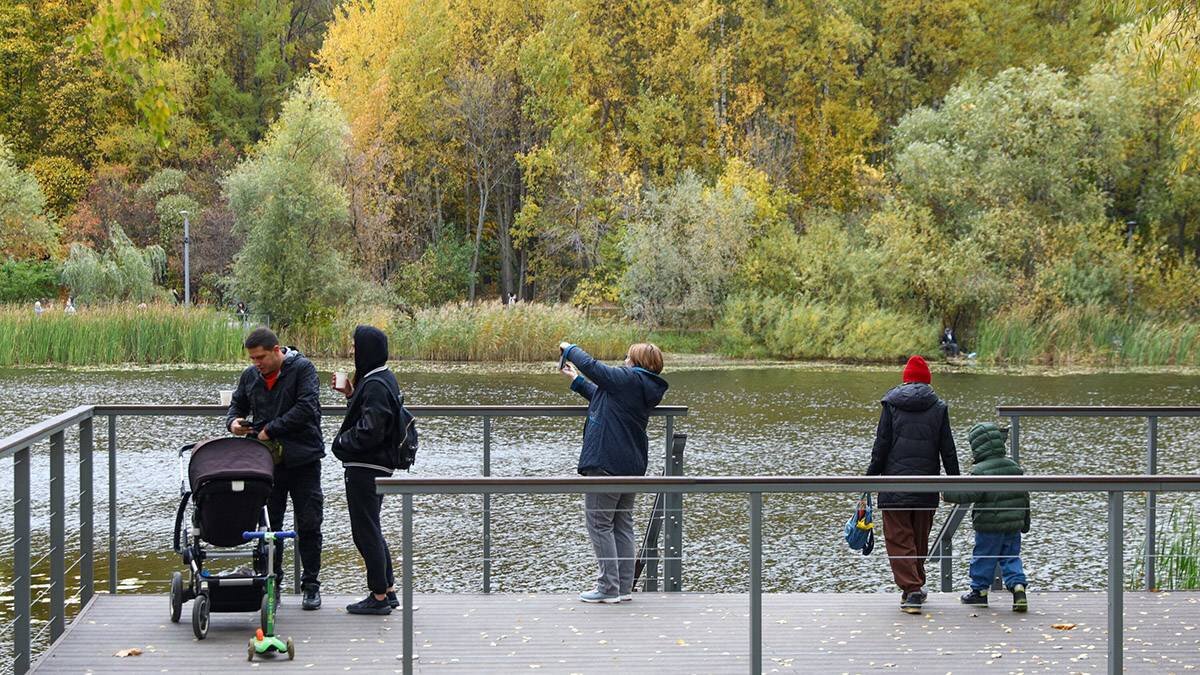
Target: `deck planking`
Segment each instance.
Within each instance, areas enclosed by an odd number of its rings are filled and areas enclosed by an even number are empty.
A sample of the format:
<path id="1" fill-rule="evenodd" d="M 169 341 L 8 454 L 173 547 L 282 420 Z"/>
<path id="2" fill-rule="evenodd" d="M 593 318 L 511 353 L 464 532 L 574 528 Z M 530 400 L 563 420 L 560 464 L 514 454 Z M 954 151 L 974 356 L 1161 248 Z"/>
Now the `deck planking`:
<path id="1" fill-rule="evenodd" d="M 421 594 L 414 599 L 416 671 L 426 673 L 744 673 L 748 671 L 748 597 L 743 594 L 638 594 L 632 604 L 587 606 L 570 596 L 538 594 Z M 898 595 L 875 593 L 806 593 L 763 596 L 763 672 L 812 673 L 1036 673 L 1105 672 L 1107 596 L 1102 592 L 1074 593 L 1031 593 L 1031 612 L 1014 615 L 1006 606 L 978 609 L 960 606 L 955 595 L 933 593 L 924 615 L 909 616 L 898 612 Z M 216 673 L 285 669 L 312 672 L 400 672 L 402 616 L 368 617 L 348 615 L 342 608 L 356 597 L 328 595 L 320 612 L 301 612 L 297 596 L 286 596 L 278 617 L 279 633 L 296 639 L 297 659 L 246 660 L 246 643 L 257 624 L 257 614 L 213 614 L 208 639 L 199 642 L 191 635 L 189 602 L 180 625 L 169 623 L 167 595 L 98 595 L 35 666 L 36 673 L 96 673 L 119 672 Z M 1132 673 L 1200 673 L 1200 593 L 1129 593 L 1125 594 L 1125 669 Z M 115 652 L 132 647 L 142 648 L 142 656 L 117 658 Z M 1076 624 L 1073 630 L 1054 629 L 1052 624 Z"/>

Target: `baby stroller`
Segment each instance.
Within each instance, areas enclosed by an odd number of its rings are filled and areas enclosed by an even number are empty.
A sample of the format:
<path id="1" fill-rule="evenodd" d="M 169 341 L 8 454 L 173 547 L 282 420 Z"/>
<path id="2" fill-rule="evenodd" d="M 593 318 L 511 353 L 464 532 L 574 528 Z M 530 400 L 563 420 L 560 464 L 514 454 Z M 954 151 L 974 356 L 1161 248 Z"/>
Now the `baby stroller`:
<path id="1" fill-rule="evenodd" d="M 269 533 L 266 503 L 273 484 L 274 464 L 270 450 L 257 440 L 235 437 L 210 438 L 179 450 L 181 499 L 176 515 L 173 546 L 191 572 L 186 587 L 179 571 L 172 573 L 170 596 L 170 620 L 179 623 L 183 602 L 193 600 L 192 627 L 196 638 L 204 640 L 208 631 L 210 612 L 243 612 L 260 611 L 261 630 L 268 635 L 273 634 L 275 595 L 276 580 L 271 573 L 275 549 L 273 540 L 293 536 L 291 532 Z M 214 575 L 206 566 L 210 560 L 250 559 L 251 567 Z M 191 454 L 185 474 L 183 460 L 185 452 Z M 286 646 L 290 656 L 294 653 L 290 638 Z"/>

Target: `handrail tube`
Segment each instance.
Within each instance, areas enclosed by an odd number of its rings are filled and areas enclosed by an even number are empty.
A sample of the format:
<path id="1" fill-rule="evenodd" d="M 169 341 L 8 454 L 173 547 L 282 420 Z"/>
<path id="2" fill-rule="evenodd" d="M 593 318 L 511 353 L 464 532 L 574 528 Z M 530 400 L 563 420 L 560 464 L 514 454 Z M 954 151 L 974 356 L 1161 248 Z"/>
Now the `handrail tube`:
<path id="1" fill-rule="evenodd" d="M 1001 405 L 996 408 L 998 417 L 1147 417 L 1151 416 L 1162 417 L 1200 417 L 1200 406 L 1035 406 Z"/>
<path id="2" fill-rule="evenodd" d="M 1143 475 L 1109 476 L 1045 475 L 1040 476 L 776 476 L 678 477 L 598 477 L 376 478 L 376 484 L 379 494 L 568 494 L 630 492 L 698 493 L 743 492 L 781 493 L 844 493 L 898 490 L 909 492 L 939 492 L 950 490 L 993 492 L 1027 491 L 1032 492 L 1140 492 L 1150 490 L 1176 492 L 1200 491 L 1200 475 Z"/>
<path id="3" fill-rule="evenodd" d="M 656 492 L 674 494 L 690 492 L 743 493 L 749 495 L 749 565 L 750 585 L 748 618 L 750 622 L 749 667 L 751 675 L 762 673 L 761 539 L 763 494 L 783 492 L 853 492 L 892 489 L 920 492 L 936 492 L 947 488 L 990 492 L 1019 490 L 1065 492 L 1107 492 L 1108 519 L 1107 650 L 1107 671 L 1111 674 L 1123 673 L 1123 582 L 1123 501 L 1125 492 L 1149 489 L 1191 491 L 1200 490 L 1200 476 L 1135 475 L 1098 477 L 1062 476 L 944 476 L 826 477 L 697 477 L 684 479 L 668 477 L 602 477 L 523 479 L 493 478 L 459 479 L 408 479 L 378 478 L 376 484 L 378 493 L 400 493 L 403 499 L 403 565 L 400 584 L 403 595 L 402 660 L 404 674 L 414 672 L 412 593 L 414 495 L 423 494 L 511 493 L 516 494 L 622 492 Z"/>
<path id="4" fill-rule="evenodd" d="M 31 446 L 86 419 L 94 416 L 93 406 L 79 406 L 12 434 L 0 440 L 0 459 L 5 459 L 18 449 Z"/>
<path id="5" fill-rule="evenodd" d="M 997 409 L 997 415 L 1010 419 L 1010 430 L 1011 454 L 1014 461 L 1020 462 L 1020 422 L 1022 417 L 1106 417 L 1115 418 L 1144 417 L 1147 421 L 1147 460 L 1145 470 L 1147 474 L 1157 474 L 1157 425 L 1159 417 L 1180 418 L 1200 417 L 1200 406 L 1044 406 L 1000 405 Z M 1154 491 L 1150 490 L 1145 495 L 1146 503 L 1144 541 L 1144 589 L 1153 590 L 1157 587 L 1155 550 L 1156 544 L 1157 499 Z M 941 538 L 934 541 L 935 546 L 940 546 Z M 947 534 L 953 536 L 953 527 Z"/>
<path id="6" fill-rule="evenodd" d="M 581 417 L 587 414 L 587 406 L 569 405 L 474 406 L 470 405 L 412 405 L 407 407 L 414 416 L 461 417 Z M 208 404 L 177 405 L 107 404 L 94 406 L 94 415 L 147 416 L 217 416 L 226 414 L 228 407 Z M 688 406 L 667 405 L 654 408 L 650 413 L 650 417 L 666 417 L 687 416 Z M 323 414 L 344 415 L 349 407 L 344 405 L 321 405 Z"/>

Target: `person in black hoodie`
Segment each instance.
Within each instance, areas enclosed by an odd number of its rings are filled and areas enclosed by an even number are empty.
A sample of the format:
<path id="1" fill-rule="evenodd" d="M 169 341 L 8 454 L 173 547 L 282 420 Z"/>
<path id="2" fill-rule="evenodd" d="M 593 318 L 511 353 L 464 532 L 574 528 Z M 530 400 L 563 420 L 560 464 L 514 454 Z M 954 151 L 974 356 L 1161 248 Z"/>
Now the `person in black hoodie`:
<path id="1" fill-rule="evenodd" d="M 332 446 L 335 457 L 342 461 L 345 472 L 345 488 L 353 540 L 366 565 L 368 593 L 364 600 L 346 606 L 347 612 L 353 614 L 386 615 L 399 605 L 394 588 L 394 577 L 390 551 L 380 526 L 382 496 L 376 492 L 375 479 L 392 475 L 394 469 L 391 450 L 397 443 L 402 397 L 395 376 L 387 366 L 388 342 L 386 335 L 377 328 L 359 325 L 353 335 L 355 374 L 345 389 L 338 390 L 349 399 L 349 408 Z"/>
<path id="2" fill-rule="evenodd" d="M 634 344 L 628 350 L 623 367 L 612 367 L 601 363 L 573 344 L 562 342 L 559 347 L 566 362 L 561 372 L 571 380 L 571 389 L 590 401 L 577 472 L 586 476 L 643 476 L 648 464 L 648 442 L 646 431 L 650 411 L 660 403 L 669 385 L 661 376 L 663 361 L 661 350 L 653 344 Z M 635 561 L 635 534 L 632 514 L 636 493 L 585 494 L 585 514 L 587 527 L 598 561 L 600 570 L 595 589 L 581 593 L 580 598 L 583 602 L 612 604 L 632 600 L 632 586 Z"/>
<path id="3" fill-rule="evenodd" d="M 319 379 L 314 365 L 295 348 L 280 346 L 278 338 L 271 330 L 261 327 L 252 331 L 243 343 L 253 365 L 243 371 L 235 388 L 227 414 L 226 427 L 234 435 L 255 437 L 270 447 L 275 457 L 274 485 L 268 500 L 268 513 L 272 530 L 282 530 L 289 493 L 293 506 L 298 550 L 302 564 L 302 608 L 308 610 L 318 609 L 321 604 L 318 577 L 321 565 L 323 506 L 323 493 L 321 485 L 321 461 L 325 447 L 320 425 Z M 282 573 L 282 547 L 275 557 L 277 575 Z"/>
<path id="4" fill-rule="evenodd" d="M 960 470 L 949 419 L 948 407 L 934 392 L 931 386 L 931 374 L 925 359 L 912 355 L 903 371 L 902 384 L 890 390 L 881 401 L 882 409 L 867 475 L 936 475 L 940 473 L 939 460 L 947 475 L 960 475 Z M 926 596 L 923 586 L 926 580 L 924 561 L 928 554 L 929 538 L 938 501 L 938 493 L 902 493 L 880 492 L 877 503 L 883 512 L 883 533 L 895 583 L 902 589 L 901 610 L 911 614 L 920 614 Z"/>

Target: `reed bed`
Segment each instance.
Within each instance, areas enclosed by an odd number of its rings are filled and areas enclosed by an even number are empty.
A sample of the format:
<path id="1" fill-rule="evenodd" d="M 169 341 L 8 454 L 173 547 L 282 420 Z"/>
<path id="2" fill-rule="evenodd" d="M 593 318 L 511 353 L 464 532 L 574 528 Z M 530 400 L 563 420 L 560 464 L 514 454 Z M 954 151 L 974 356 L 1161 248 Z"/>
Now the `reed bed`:
<path id="1" fill-rule="evenodd" d="M 60 309 L 50 310 L 39 317 L 27 306 L 0 306 L 0 366 L 48 365 L 52 364 L 80 366 L 134 363 L 142 364 L 227 363 L 242 359 L 243 328 L 229 314 L 203 308 L 184 308 L 166 305 L 153 305 L 145 309 L 128 306 L 81 308 L 76 314 L 66 315 Z"/>
<path id="2" fill-rule="evenodd" d="M 1071 308 L 1046 316 L 1034 316 L 1030 313 L 1017 311 L 993 317 L 980 323 L 975 341 L 967 347 L 978 353 L 981 360 L 995 364 L 1074 366 L 1200 366 L 1200 323 L 1192 321 L 1167 321 L 1144 318 L 1131 318 L 1115 311 L 1096 308 Z"/>
<path id="3" fill-rule="evenodd" d="M 583 312 L 569 305 L 528 303 L 505 305 L 498 302 L 472 304 L 460 303 L 419 310 L 411 317 L 400 315 L 391 326 L 392 350 L 397 356 L 414 359 L 444 361 L 534 362 L 557 359 L 557 344 L 564 340 L 580 344 L 598 359 L 619 359 L 630 344 L 649 339 L 647 331 L 616 320 L 588 319 Z"/>

